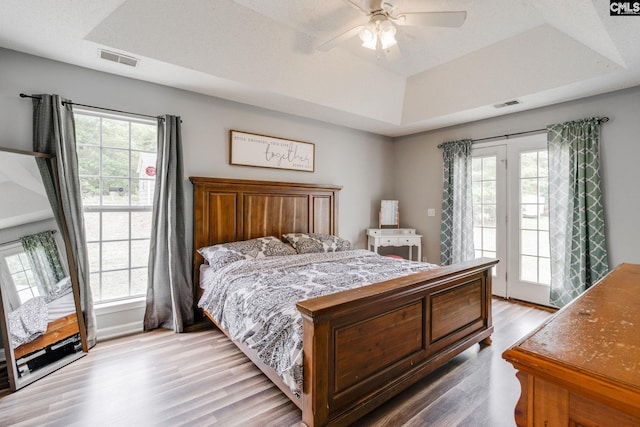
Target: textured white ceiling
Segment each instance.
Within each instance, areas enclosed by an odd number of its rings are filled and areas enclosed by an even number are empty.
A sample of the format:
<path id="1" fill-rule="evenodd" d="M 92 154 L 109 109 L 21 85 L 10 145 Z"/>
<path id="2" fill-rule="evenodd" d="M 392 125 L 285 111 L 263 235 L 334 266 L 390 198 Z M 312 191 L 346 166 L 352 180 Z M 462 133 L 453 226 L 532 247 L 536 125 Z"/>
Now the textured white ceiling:
<path id="1" fill-rule="evenodd" d="M 0 46 L 100 70 L 163 84 L 391 136 L 401 135 L 542 106 L 640 84 L 640 17 L 609 17 L 609 0 L 394 0 L 399 11 L 467 11 L 467 20 L 460 28 L 398 27 L 398 48 L 385 55 L 361 48 L 357 36 L 324 53 L 315 47 L 348 29 L 367 22 L 367 18 L 343 0 L 0 0 Z M 99 46 L 141 58 L 139 66 L 135 69 L 97 59 Z M 523 104 L 497 110 L 493 105 L 518 98 Z"/>

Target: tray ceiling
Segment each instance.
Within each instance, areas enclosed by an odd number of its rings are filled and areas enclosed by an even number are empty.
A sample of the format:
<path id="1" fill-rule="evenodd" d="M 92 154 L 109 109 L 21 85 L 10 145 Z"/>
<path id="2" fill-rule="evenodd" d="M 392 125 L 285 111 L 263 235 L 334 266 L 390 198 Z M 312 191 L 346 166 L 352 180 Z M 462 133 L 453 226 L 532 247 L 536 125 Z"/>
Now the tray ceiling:
<path id="1" fill-rule="evenodd" d="M 390 136 L 397 136 L 515 112 L 629 87 L 640 84 L 640 17 L 610 17 L 608 0 L 495 0 L 482 2 L 467 0 L 394 0 L 400 10 L 427 11 L 467 10 L 467 19 L 461 28 L 398 27 L 398 46 L 387 55 L 362 48 L 357 36 L 326 52 L 317 50 L 316 46 L 347 29 L 367 22 L 367 18 L 342 0 L 53 0 L 3 0 L 3 12 L 0 16 L 0 46 L 93 69 L 157 83 Z M 100 48 L 140 59 L 136 68 L 100 59 Z M 494 106 L 515 99 L 522 103 L 501 109 Z"/>

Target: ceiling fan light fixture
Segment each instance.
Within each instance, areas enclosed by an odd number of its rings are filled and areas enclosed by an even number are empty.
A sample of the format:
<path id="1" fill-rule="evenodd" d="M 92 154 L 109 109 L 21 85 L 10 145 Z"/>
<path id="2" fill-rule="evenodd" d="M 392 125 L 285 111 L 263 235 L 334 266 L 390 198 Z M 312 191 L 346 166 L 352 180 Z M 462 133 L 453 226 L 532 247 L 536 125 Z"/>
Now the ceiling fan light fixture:
<path id="1" fill-rule="evenodd" d="M 394 24 L 388 20 L 380 22 L 378 29 L 379 36 L 381 48 L 386 50 L 398 43 L 395 37 L 396 32 L 396 28 Z"/>
<path id="2" fill-rule="evenodd" d="M 362 46 L 369 49 L 376 50 L 377 46 L 378 39 L 377 30 L 375 23 L 371 22 L 364 26 L 359 32 L 359 36 L 362 42 Z"/>

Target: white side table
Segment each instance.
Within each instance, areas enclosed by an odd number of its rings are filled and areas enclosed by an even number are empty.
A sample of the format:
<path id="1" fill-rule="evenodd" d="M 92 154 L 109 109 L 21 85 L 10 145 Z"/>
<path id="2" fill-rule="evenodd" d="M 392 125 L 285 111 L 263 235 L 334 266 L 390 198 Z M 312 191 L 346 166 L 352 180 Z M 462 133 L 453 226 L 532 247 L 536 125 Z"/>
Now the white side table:
<path id="1" fill-rule="evenodd" d="M 367 229 L 368 243 L 368 250 L 378 253 L 378 247 L 409 247 L 409 259 L 413 261 L 413 247 L 417 245 L 417 261 L 421 261 L 421 242 L 422 236 L 415 234 L 415 229 L 405 228 L 397 228 L 393 229 Z"/>

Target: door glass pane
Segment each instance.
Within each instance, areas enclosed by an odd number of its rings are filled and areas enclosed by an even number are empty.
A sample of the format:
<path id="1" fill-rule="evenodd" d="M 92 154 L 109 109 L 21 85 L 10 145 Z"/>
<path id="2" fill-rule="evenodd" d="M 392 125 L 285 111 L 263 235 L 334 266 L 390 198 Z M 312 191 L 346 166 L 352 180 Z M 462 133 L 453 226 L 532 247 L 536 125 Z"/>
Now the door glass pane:
<path id="1" fill-rule="evenodd" d="M 541 284 L 548 285 L 550 276 L 549 241 L 548 224 L 548 166 L 547 149 L 520 153 L 520 216 L 519 220 L 520 236 L 520 280 Z"/>
<path id="2" fill-rule="evenodd" d="M 472 160 L 472 187 L 474 230 L 474 235 L 475 257 L 484 257 L 495 258 L 497 245 L 496 234 L 496 227 L 497 223 L 496 212 L 496 191 L 497 179 L 496 175 L 497 161 L 497 156 L 492 155 L 481 157 L 474 157 Z M 495 276 L 495 267 L 492 272 Z"/>

